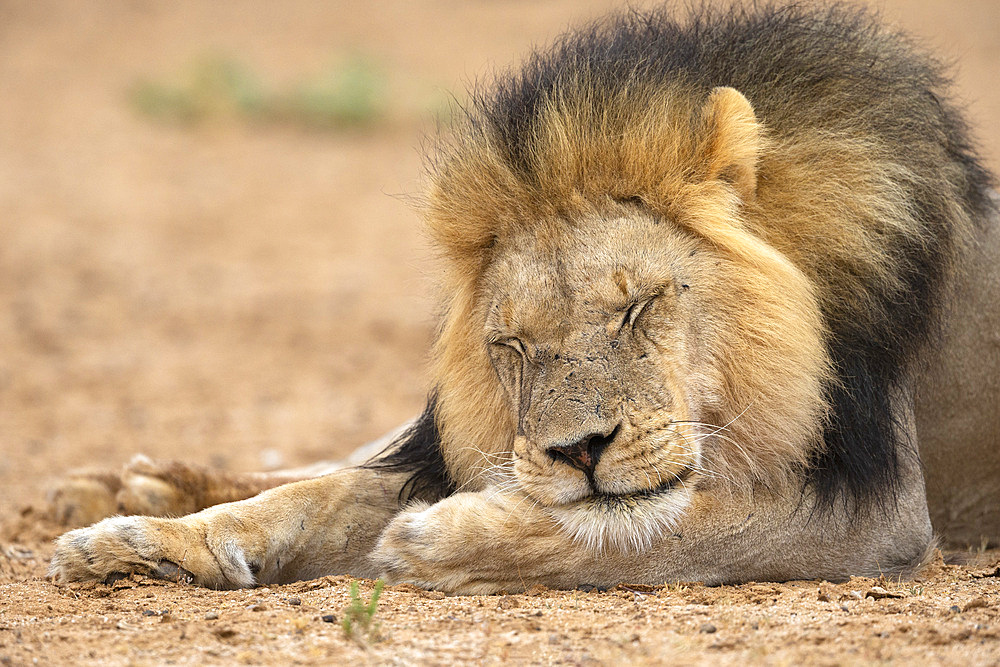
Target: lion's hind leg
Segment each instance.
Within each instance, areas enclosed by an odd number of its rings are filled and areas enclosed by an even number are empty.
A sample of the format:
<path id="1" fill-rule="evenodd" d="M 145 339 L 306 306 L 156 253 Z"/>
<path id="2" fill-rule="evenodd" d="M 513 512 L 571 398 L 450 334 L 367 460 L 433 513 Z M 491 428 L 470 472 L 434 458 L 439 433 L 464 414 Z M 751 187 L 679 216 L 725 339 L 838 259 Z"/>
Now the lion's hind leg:
<path id="1" fill-rule="evenodd" d="M 49 509 L 54 520 L 68 527 L 88 525 L 111 515 L 183 516 L 217 504 L 245 499 L 279 485 L 324 474 L 335 468 L 332 464 L 310 468 L 269 473 L 246 473 L 230 472 L 177 461 L 156 461 L 139 454 L 119 470 L 84 470 L 72 473 L 48 493 Z"/>
<path id="2" fill-rule="evenodd" d="M 49 514 L 55 522 L 68 528 L 86 526 L 114 515 L 139 515 L 173 517 L 187 515 L 218 504 L 246 499 L 282 484 L 319 477 L 346 468 L 360 465 L 376 456 L 414 424 L 411 420 L 380 438 L 359 447 L 343 460 L 319 462 L 299 468 L 269 472 L 231 472 L 195 464 L 165 460 L 154 460 L 138 454 L 120 470 L 98 469 L 84 469 L 72 472 L 48 492 Z"/>

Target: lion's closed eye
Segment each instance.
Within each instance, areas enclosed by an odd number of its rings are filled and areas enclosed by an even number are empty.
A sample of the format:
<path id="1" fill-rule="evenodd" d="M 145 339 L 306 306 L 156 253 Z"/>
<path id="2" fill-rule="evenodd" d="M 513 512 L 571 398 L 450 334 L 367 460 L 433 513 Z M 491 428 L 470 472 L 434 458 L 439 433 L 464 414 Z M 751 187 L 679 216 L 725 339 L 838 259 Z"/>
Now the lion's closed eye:
<path id="1" fill-rule="evenodd" d="M 526 349 L 525 344 L 518 337 L 508 337 L 500 337 L 496 340 L 491 341 L 491 345 L 504 347 L 514 351 L 522 357 L 526 357 Z"/>
<path id="2" fill-rule="evenodd" d="M 635 328 L 637 322 L 642 315 L 646 312 L 657 297 L 653 296 L 647 298 L 635 301 L 625 310 L 620 329 L 625 327 L 626 325 L 630 327 Z"/>

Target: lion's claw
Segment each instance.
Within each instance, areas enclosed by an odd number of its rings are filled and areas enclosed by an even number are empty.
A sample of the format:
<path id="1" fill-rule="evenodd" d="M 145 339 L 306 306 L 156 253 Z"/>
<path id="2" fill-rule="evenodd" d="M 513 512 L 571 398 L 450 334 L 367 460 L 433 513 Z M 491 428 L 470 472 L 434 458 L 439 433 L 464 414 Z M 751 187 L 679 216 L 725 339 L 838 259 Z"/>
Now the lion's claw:
<path id="1" fill-rule="evenodd" d="M 196 578 L 193 573 L 168 560 L 161 560 L 155 569 L 150 573 L 153 577 L 177 583 L 190 584 L 194 583 Z"/>

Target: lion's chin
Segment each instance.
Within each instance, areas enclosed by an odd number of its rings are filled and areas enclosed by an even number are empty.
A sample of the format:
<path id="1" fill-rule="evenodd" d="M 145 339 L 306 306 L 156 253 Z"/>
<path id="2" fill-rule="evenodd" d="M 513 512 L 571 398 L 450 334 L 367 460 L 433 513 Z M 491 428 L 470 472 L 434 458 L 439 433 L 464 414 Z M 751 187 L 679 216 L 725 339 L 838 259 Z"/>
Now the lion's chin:
<path id="1" fill-rule="evenodd" d="M 691 501 L 691 492 L 687 487 L 667 486 L 660 489 L 625 495 L 594 495 L 568 504 L 546 507 L 547 511 L 574 540 L 597 552 L 616 551 L 631 553 L 643 552 L 651 547 L 656 541 L 672 531 Z"/>

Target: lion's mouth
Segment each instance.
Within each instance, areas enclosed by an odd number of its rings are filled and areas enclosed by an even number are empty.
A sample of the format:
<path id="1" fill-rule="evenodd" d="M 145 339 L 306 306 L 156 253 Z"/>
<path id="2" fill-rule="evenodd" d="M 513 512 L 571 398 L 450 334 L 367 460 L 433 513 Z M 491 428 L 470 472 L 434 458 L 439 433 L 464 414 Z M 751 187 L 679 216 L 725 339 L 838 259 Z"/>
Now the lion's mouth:
<path id="1" fill-rule="evenodd" d="M 581 500 L 615 509 L 630 509 L 646 501 L 673 491 L 682 486 L 691 476 L 694 472 L 693 468 L 687 467 L 674 474 L 670 479 L 663 481 L 655 487 L 624 493 L 610 493 L 598 491 Z"/>

